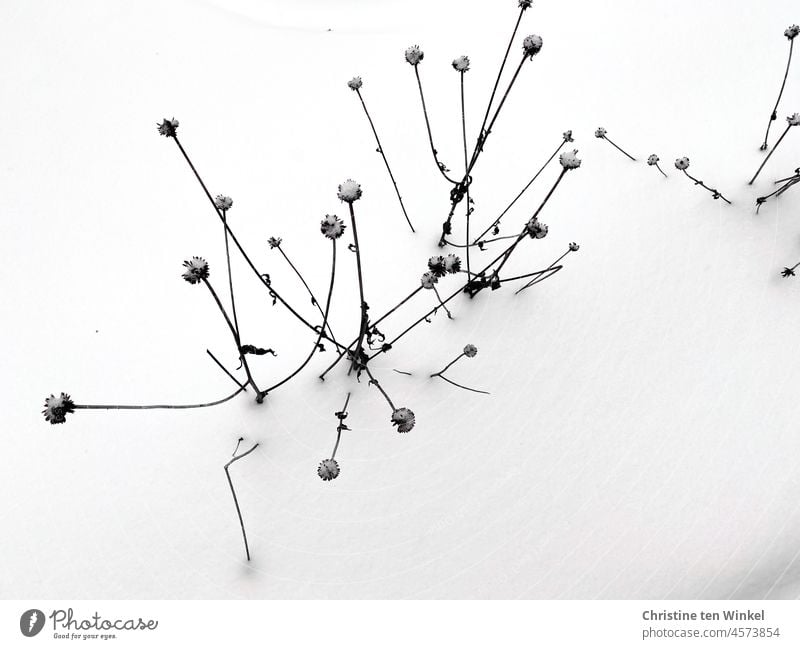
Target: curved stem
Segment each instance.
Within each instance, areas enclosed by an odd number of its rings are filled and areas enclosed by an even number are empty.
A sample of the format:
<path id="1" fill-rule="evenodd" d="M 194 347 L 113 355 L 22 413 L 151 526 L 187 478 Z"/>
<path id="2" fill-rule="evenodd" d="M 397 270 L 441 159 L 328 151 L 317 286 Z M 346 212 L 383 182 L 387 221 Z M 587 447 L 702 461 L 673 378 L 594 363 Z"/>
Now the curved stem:
<path id="1" fill-rule="evenodd" d="M 435 285 L 432 287 L 441 307 L 444 309 L 449 319 L 453 319 L 451 312 L 447 308 L 442 299 Z"/>
<path id="2" fill-rule="evenodd" d="M 726 203 L 731 204 L 731 202 L 722 195 L 718 190 L 711 188 L 707 186 L 701 181 L 697 179 L 692 176 L 684 169 L 682 170 L 684 174 L 689 178 L 697 185 L 699 185 L 708 191 L 712 192 L 712 194 L 719 197 L 723 199 Z"/>
<path id="3" fill-rule="evenodd" d="M 792 127 L 791 124 L 789 124 L 779 138 L 771 150 L 763 161 L 759 167 L 757 171 L 748 184 L 752 185 L 756 179 L 767 162 L 775 151 L 778 146 Z"/>
<path id="4" fill-rule="evenodd" d="M 356 89 L 356 91 L 373 133 L 378 146 L 378 151 L 381 155 L 393 185 L 404 216 L 412 232 L 416 232 L 406 211 L 399 189 L 381 143 L 373 121 L 368 111 L 364 100 L 361 94 L 360 89 Z"/>
<path id="5" fill-rule="evenodd" d="M 325 308 L 323 315 L 323 322 L 319 329 L 320 333 L 317 338 L 311 351 L 300 366 L 285 378 L 274 385 L 266 389 L 264 394 L 268 394 L 287 382 L 295 376 L 306 367 L 319 347 L 329 314 L 332 294 L 334 286 L 336 271 L 336 239 L 332 240 L 332 252 L 331 275 L 330 283 Z"/>
<path id="6" fill-rule="evenodd" d="M 785 72 L 776 102 L 770 117 L 766 131 L 764 141 L 759 149 L 766 150 L 768 147 L 768 138 L 772 123 L 777 119 L 777 111 L 786 83 L 792 59 L 793 47 L 794 39 L 790 39 L 790 43 L 789 54 Z"/>
<path id="7" fill-rule="evenodd" d="M 656 167 L 666 179 L 669 176 L 663 171 L 658 163 L 655 164 Z"/>
<path id="8" fill-rule="evenodd" d="M 424 115 L 425 122 L 431 150 L 437 167 L 444 178 L 454 185 L 458 184 L 458 182 L 449 177 L 446 172 L 444 164 L 440 162 L 436 148 L 433 141 L 431 128 L 425 101 L 421 80 L 418 69 L 419 65 L 414 65 L 414 71 L 417 82 Z"/>
<path id="9" fill-rule="evenodd" d="M 384 397 L 392 409 L 393 413 L 397 409 L 385 390 L 374 376 L 367 366 L 365 365 L 364 369 L 367 373 L 370 379 L 370 383 L 376 386 Z"/>
<path id="10" fill-rule="evenodd" d="M 251 449 L 235 457 L 226 464 L 224 468 L 227 478 L 233 497 L 239 520 L 244 542 L 246 552 L 247 560 L 250 561 L 250 555 L 244 523 L 236 492 L 230 475 L 229 468 L 233 463 L 243 458 L 253 452 L 259 445 L 257 442 Z"/>
<path id="11" fill-rule="evenodd" d="M 75 404 L 74 409 L 100 410 L 138 410 L 161 409 L 194 409 L 214 406 L 229 401 L 243 391 L 243 386 L 229 396 L 215 401 L 200 404 L 182 405 L 93 405 Z"/>
<path id="12" fill-rule="evenodd" d="M 490 393 L 486 391 L 476 389 L 465 386 L 455 382 L 448 378 L 440 375 L 435 375 L 443 380 L 459 388 L 469 391 L 477 393 L 489 395 Z"/>

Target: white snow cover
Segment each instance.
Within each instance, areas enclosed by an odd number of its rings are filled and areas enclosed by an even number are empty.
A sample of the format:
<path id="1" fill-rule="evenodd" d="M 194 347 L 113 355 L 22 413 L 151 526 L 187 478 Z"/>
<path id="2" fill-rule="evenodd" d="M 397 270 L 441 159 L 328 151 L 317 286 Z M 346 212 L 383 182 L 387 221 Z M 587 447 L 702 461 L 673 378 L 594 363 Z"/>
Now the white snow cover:
<path id="1" fill-rule="evenodd" d="M 518 10 L 516 2 L 389 0 L 137 2 L 31 0 L 0 5 L 2 203 L 3 414 L 0 437 L 0 598 L 779 598 L 800 596 L 797 393 L 800 388 L 800 278 L 780 278 L 781 267 L 800 261 L 800 190 L 793 189 L 755 214 L 755 199 L 799 165 L 800 132 L 790 131 L 753 186 L 746 185 L 765 155 L 757 150 L 785 68 L 788 43 L 782 31 L 799 20 L 797 2 L 538 0 L 524 16 L 508 73 L 522 56 L 521 39 L 533 30 L 547 41 L 539 55 L 526 62 L 474 174 L 475 226 L 488 226 L 572 128 L 582 166 L 568 173 L 541 215 L 549 236 L 523 241 L 507 272 L 542 269 L 576 241 L 562 272 L 515 297 L 509 288 L 451 302 L 455 321 L 439 315 L 374 364 L 390 395 L 417 415 L 414 431 L 399 435 L 376 388 L 348 379 L 344 365 L 322 383 L 315 377 L 331 360 L 330 351 L 258 407 L 250 396 L 204 411 L 78 412 L 54 427 L 39 414 L 45 397 L 64 390 L 79 403 L 188 403 L 222 397 L 233 385 L 205 354 L 207 347 L 231 368 L 237 364 L 229 333 L 205 290 L 181 280 L 182 260 L 201 255 L 224 295 L 222 228 L 172 141 L 157 135 L 156 122 L 178 117 L 179 135 L 212 191 L 234 199 L 227 218 L 258 264 L 309 319 L 317 313 L 268 237 L 276 236 L 319 295 L 326 290 L 330 244 L 318 231 L 324 214 L 350 215 L 335 194 L 342 179 L 355 178 L 364 190 L 356 208 L 369 305 L 380 313 L 416 287 L 437 242 L 450 191 L 431 159 L 414 76 L 402 53 L 415 42 L 426 52 L 419 66 L 440 158 L 457 174 L 460 169 L 459 75 L 450 62 L 467 53 L 468 130 L 473 141 Z M 314 341 L 280 306 L 273 307 L 240 258 L 233 258 L 243 342 L 279 352 L 251 359 L 257 376 L 280 377 L 303 358 Z M 356 330 L 359 320 L 354 256 L 342 246 L 331 326 L 335 332 Z M 356 94 L 346 85 L 357 74 L 417 234 L 409 232 Z M 254 559 L 247 564 L 224 467 L 240 434 L 260 448 L 232 466 Z M 503 234 L 520 231 L 561 170 L 556 159 L 504 221 Z M 338 411 L 348 390 L 353 392 L 334 481 L 320 481 L 316 467 L 332 453 Z M 800 59 L 791 73 L 770 141 L 800 106 Z M 457 356 L 469 342 L 481 352 L 448 370 L 453 379 L 493 394 L 470 394 L 429 376 Z M 681 155 L 691 158 L 690 172 L 734 202 L 715 201 L 670 164 Z M 385 331 L 391 335 L 435 303 L 430 290 Z M 592 135 L 600 123 L 637 164 Z M 656 152 L 669 179 L 644 162 Z M 458 281 L 447 275 L 438 284 L 441 293 Z M 453 224 L 462 238 L 463 203 Z"/>

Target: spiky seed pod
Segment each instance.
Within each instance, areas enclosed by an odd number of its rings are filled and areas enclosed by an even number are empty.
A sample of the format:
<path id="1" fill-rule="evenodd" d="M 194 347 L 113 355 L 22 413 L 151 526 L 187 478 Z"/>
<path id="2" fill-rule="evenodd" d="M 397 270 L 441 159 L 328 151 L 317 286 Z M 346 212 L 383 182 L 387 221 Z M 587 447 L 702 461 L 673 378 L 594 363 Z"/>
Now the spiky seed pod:
<path id="1" fill-rule="evenodd" d="M 46 420 L 53 424 L 59 424 L 64 423 L 66 419 L 66 415 L 75 411 L 75 404 L 68 394 L 61 392 L 59 396 L 51 395 L 45 399 L 43 414 Z"/>
<path id="2" fill-rule="evenodd" d="M 397 432 L 402 433 L 406 433 L 413 429 L 415 425 L 415 414 L 408 408 L 402 407 L 393 411 L 391 418 L 392 424 L 397 427 Z"/>
<path id="3" fill-rule="evenodd" d="M 323 235 L 328 238 L 334 240 L 340 238 L 346 229 L 344 222 L 335 215 L 327 215 L 321 220 L 320 229 Z"/>
<path id="4" fill-rule="evenodd" d="M 191 260 L 184 261 L 183 265 L 186 269 L 182 275 L 184 280 L 191 284 L 197 284 L 209 277 L 209 265 L 203 258 L 197 257 L 192 257 Z"/>
<path id="5" fill-rule="evenodd" d="M 330 481 L 336 479 L 341 471 L 338 463 L 335 459 L 326 459 L 320 462 L 317 472 L 320 478 L 324 481 Z"/>
<path id="6" fill-rule="evenodd" d="M 360 199 L 362 195 L 362 192 L 360 184 L 350 178 L 338 186 L 337 196 L 342 202 L 352 203 Z"/>

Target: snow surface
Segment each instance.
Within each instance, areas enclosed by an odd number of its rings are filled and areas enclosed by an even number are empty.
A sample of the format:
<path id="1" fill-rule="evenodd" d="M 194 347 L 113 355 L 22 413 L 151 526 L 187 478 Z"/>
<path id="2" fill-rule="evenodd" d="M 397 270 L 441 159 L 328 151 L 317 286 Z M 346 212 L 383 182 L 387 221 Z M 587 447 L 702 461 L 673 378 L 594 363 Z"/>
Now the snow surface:
<path id="1" fill-rule="evenodd" d="M 379 313 L 410 291 L 435 247 L 449 192 L 431 161 L 412 70 L 403 59 L 404 48 L 418 42 L 426 52 L 422 72 L 438 149 L 453 170 L 461 159 L 457 76 L 449 61 L 468 53 L 467 98 L 472 139 L 517 12 L 513 1 L 386 1 L 31 2 L 4 2 L 0 8 L 2 191 L 3 432 L 0 459 L 0 597 L 9 598 L 784 598 L 800 596 L 797 389 L 800 280 L 780 278 L 779 269 L 800 260 L 799 189 L 754 213 L 754 199 L 797 166 L 800 133 L 790 132 L 754 187 L 746 184 L 764 156 L 757 149 L 782 76 L 788 45 L 781 32 L 800 17 L 790 1 L 538 1 L 526 15 L 514 51 L 529 31 L 544 36 L 544 50 L 524 69 L 475 173 L 476 224 L 487 225 L 555 148 L 564 130 L 573 128 L 584 166 L 567 176 L 540 218 L 551 227 L 547 239 L 526 242 L 508 270 L 528 271 L 546 265 L 575 240 L 582 245 L 560 274 L 517 297 L 509 289 L 453 302 L 454 322 L 439 316 L 374 364 L 392 398 L 416 410 L 418 425 L 410 435 L 397 435 L 378 391 L 336 372 L 323 384 L 316 379 L 330 352 L 260 407 L 246 397 L 203 412 L 76 412 L 64 426 L 48 426 L 39 414 L 45 395 L 65 390 L 80 403 L 192 402 L 225 396 L 232 384 L 206 357 L 208 347 L 231 367 L 235 363 L 228 332 L 205 291 L 180 280 L 182 259 L 205 255 L 220 289 L 224 288 L 222 230 L 174 145 L 154 130 L 164 116 L 181 119 L 180 136 L 213 191 L 232 195 L 231 223 L 265 273 L 312 319 L 315 312 L 267 237 L 277 236 L 321 296 L 328 278 L 328 249 L 317 228 L 324 213 L 347 214 L 335 195 L 337 183 L 352 176 L 365 188 L 358 209 L 368 303 Z M 235 259 L 243 341 L 279 351 L 252 361 L 264 383 L 293 367 L 313 342 L 281 307 L 272 307 L 239 258 Z M 345 82 L 357 73 L 418 233 L 408 233 L 357 98 Z M 261 447 L 232 468 L 254 554 L 247 565 L 223 467 L 241 434 Z M 333 330 L 352 331 L 359 324 L 352 257 L 342 253 Z M 347 390 L 353 390 L 349 423 L 337 456 L 342 474 L 330 484 L 318 480 L 316 466 L 333 448 L 336 418 Z M 453 379 L 493 392 L 486 398 L 426 378 L 470 342 L 481 351 L 452 369 Z M 506 234 L 525 222 L 559 172 L 553 165 L 507 218 Z M 729 207 L 677 175 L 670 161 L 688 155 L 695 174 L 734 201 Z M 779 115 L 800 110 L 800 59 L 792 70 Z M 426 292 L 386 332 L 396 332 L 431 304 Z M 640 161 L 632 163 L 592 133 L 599 126 Z M 658 152 L 669 180 L 642 161 Z"/>

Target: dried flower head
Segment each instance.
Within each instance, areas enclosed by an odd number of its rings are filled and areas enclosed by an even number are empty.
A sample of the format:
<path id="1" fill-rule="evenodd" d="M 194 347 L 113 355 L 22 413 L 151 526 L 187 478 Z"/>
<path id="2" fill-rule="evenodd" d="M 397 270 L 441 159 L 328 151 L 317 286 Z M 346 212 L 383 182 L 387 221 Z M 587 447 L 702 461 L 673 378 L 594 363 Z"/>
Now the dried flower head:
<path id="1" fill-rule="evenodd" d="M 519 0 L 519 7 L 524 10 L 529 9 L 532 5 L 532 0 Z"/>
<path id="2" fill-rule="evenodd" d="M 435 255 L 429 258 L 428 263 L 428 267 L 431 273 L 438 278 L 444 277 L 447 271 L 446 266 L 446 261 L 444 257 Z"/>
<path id="3" fill-rule="evenodd" d="M 651 166 L 655 165 L 659 162 L 660 158 L 655 154 L 651 154 L 648 158 L 647 160 L 647 164 Z"/>
<path id="4" fill-rule="evenodd" d="M 447 273 L 455 274 L 461 271 L 462 263 L 460 257 L 452 253 L 445 256 L 445 268 Z"/>
<path id="5" fill-rule="evenodd" d="M 786 118 L 789 125 L 790 126 L 795 126 L 800 125 L 800 113 L 794 113 Z"/>
<path id="6" fill-rule="evenodd" d="M 323 460 L 320 464 L 317 472 L 320 478 L 324 481 L 329 481 L 337 478 L 340 472 L 339 466 L 336 460 L 331 458 Z"/>
<path id="7" fill-rule="evenodd" d="M 433 289 L 435 284 L 438 283 L 438 278 L 431 272 L 426 272 L 422 274 L 420 282 L 422 287 L 426 289 Z"/>
<path id="8" fill-rule="evenodd" d="M 578 150 L 573 150 L 571 151 L 565 151 L 561 153 L 559 157 L 559 161 L 563 168 L 568 170 L 572 169 L 576 169 L 581 166 L 581 160 L 577 156 Z"/>
<path id="9" fill-rule="evenodd" d="M 471 344 L 467 344 L 463 350 L 464 355 L 469 358 L 474 358 L 477 354 L 478 350 L 476 346 Z"/>
<path id="10" fill-rule="evenodd" d="M 573 142 L 574 140 L 572 136 L 573 136 L 573 134 L 572 130 L 568 130 L 563 133 L 563 138 L 565 142 Z"/>
<path id="11" fill-rule="evenodd" d="M 341 237 L 346 227 L 342 220 L 335 215 L 326 215 L 321 222 L 320 229 L 324 236 L 330 239 L 337 239 Z"/>
<path id="12" fill-rule="evenodd" d="M 163 122 L 157 125 L 158 131 L 161 135 L 168 137 L 175 137 L 177 129 L 179 125 L 179 121 L 175 118 L 169 119 L 164 118 Z"/>
<path id="13" fill-rule="evenodd" d="M 452 65 L 455 70 L 462 73 L 468 71 L 470 68 L 470 60 L 468 56 L 460 56 L 453 60 Z"/>
<path id="14" fill-rule="evenodd" d="M 209 278 L 209 267 L 207 262 L 202 258 L 194 256 L 191 260 L 183 261 L 183 265 L 186 269 L 182 275 L 184 280 L 191 284 L 197 284 L 202 280 Z"/>
<path id="15" fill-rule="evenodd" d="M 680 170 L 684 170 L 688 168 L 690 163 L 688 157 L 682 157 L 675 160 L 675 167 Z"/>
<path id="16" fill-rule="evenodd" d="M 532 58 L 542 49 L 543 41 L 540 36 L 533 34 L 526 37 L 523 42 L 523 47 L 524 53 Z"/>
<path id="17" fill-rule="evenodd" d="M 538 221 L 538 218 L 532 217 L 526 225 L 527 232 L 531 238 L 542 239 L 548 234 L 548 226 Z"/>
<path id="18" fill-rule="evenodd" d="M 407 62 L 413 66 L 417 66 L 424 58 L 424 53 L 418 45 L 413 45 L 405 50 L 405 58 Z"/>
<path id="19" fill-rule="evenodd" d="M 270 237 L 268 240 L 268 244 L 270 248 L 271 249 L 279 248 L 282 242 L 282 238 L 278 237 Z"/>
<path id="20" fill-rule="evenodd" d="M 571 252 L 575 252 L 579 250 L 580 247 L 578 243 L 572 242 L 569 245 L 569 249 Z"/>
<path id="21" fill-rule="evenodd" d="M 793 268 L 785 267 L 782 272 L 782 276 L 785 277 L 795 276 L 795 273 Z"/>
<path id="22" fill-rule="evenodd" d="M 361 198 L 362 192 L 360 184 L 350 178 L 338 186 L 337 196 L 342 202 L 352 203 Z"/>
<path id="23" fill-rule="evenodd" d="M 355 91 L 359 90 L 363 84 L 362 80 L 360 76 L 356 76 L 346 83 L 351 90 Z"/>
<path id="24" fill-rule="evenodd" d="M 59 396 L 51 395 L 45 401 L 43 413 L 46 420 L 53 424 L 65 423 L 66 414 L 73 413 L 75 409 L 75 404 L 67 393 L 61 392 Z"/>
<path id="25" fill-rule="evenodd" d="M 222 211 L 226 211 L 231 208 L 233 203 L 232 199 L 228 196 L 222 195 L 220 194 L 215 197 L 214 202 L 217 209 Z"/>
<path id="26" fill-rule="evenodd" d="M 595 133 L 595 137 L 601 139 L 605 137 L 607 133 L 607 132 L 606 128 L 600 127 L 596 129 Z"/>
<path id="27" fill-rule="evenodd" d="M 800 34 L 800 26 L 796 25 L 792 25 L 785 30 L 784 35 L 790 40 L 792 40 Z"/>
<path id="28" fill-rule="evenodd" d="M 406 433 L 413 429 L 415 425 L 415 416 L 412 410 L 405 407 L 401 407 L 393 411 L 391 418 L 392 424 L 397 427 L 397 431 L 400 433 Z"/>

